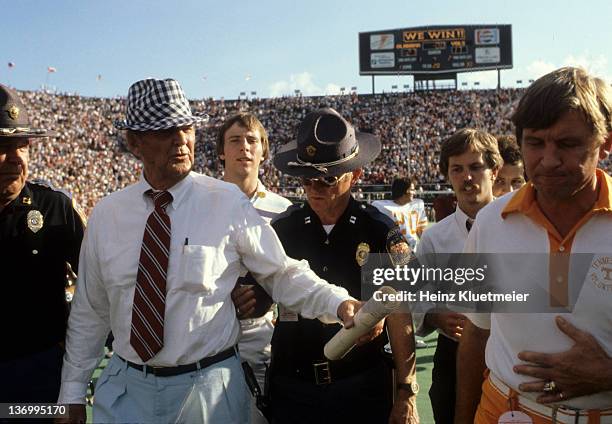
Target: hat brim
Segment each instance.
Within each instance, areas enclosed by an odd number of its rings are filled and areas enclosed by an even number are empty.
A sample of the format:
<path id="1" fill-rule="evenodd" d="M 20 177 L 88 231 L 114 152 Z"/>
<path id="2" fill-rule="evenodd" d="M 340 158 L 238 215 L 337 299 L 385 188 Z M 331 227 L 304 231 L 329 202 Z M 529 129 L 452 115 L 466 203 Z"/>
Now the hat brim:
<path id="1" fill-rule="evenodd" d="M 145 131 L 154 131 L 190 125 L 194 125 L 208 121 L 210 117 L 206 114 L 196 114 L 196 115 L 176 117 L 158 120 L 151 122 L 143 122 L 131 124 L 124 120 L 118 120 L 114 122 L 115 128 L 122 130 Z"/>
<path id="2" fill-rule="evenodd" d="M 54 137 L 58 137 L 59 133 L 55 131 L 37 128 L 32 128 L 27 131 L 22 131 L 10 133 L 6 133 L 1 130 L 14 130 L 11 128 L 0 128 L 0 139 L 5 138 L 17 139 L 18 138 L 37 138 Z"/>
<path id="3" fill-rule="evenodd" d="M 284 174 L 296 177 L 314 178 L 324 176 L 337 176 L 363 167 L 374 160 L 381 153 L 381 143 L 378 137 L 368 133 L 356 132 L 356 138 L 359 144 L 359 151 L 356 156 L 342 163 L 327 167 L 327 172 L 323 172 L 312 167 L 302 166 L 290 166 L 288 162 L 296 162 L 297 158 L 297 141 L 291 141 L 280 148 L 273 157 L 273 165 Z"/>

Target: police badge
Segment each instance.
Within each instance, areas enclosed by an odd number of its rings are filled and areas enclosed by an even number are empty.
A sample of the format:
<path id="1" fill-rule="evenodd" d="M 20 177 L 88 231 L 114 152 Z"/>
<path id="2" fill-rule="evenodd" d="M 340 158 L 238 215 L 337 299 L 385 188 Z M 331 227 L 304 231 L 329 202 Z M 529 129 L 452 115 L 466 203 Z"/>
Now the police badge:
<path id="1" fill-rule="evenodd" d="M 18 118 L 20 111 L 20 110 L 17 106 L 13 105 L 7 111 L 7 112 L 9 116 L 12 120 L 16 120 Z"/>
<path id="2" fill-rule="evenodd" d="M 28 228 L 34 233 L 37 233 L 43 226 L 43 216 L 40 211 L 36 210 L 32 210 L 28 212 L 26 220 Z"/>
<path id="3" fill-rule="evenodd" d="M 370 250 L 370 246 L 367 243 L 363 242 L 357 246 L 356 255 L 356 260 L 358 264 L 362 267 L 367 261 L 369 254 Z"/>
<path id="4" fill-rule="evenodd" d="M 308 156 L 313 157 L 315 156 L 317 150 L 315 146 L 311 145 L 310 145 L 306 147 L 306 152 Z"/>

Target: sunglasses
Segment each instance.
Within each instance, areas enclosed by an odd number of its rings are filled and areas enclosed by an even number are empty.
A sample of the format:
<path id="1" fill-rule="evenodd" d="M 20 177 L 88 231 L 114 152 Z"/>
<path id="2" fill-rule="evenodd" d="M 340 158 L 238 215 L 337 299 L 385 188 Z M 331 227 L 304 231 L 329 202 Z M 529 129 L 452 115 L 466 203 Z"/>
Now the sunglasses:
<path id="1" fill-rule="evenodd" d="M 332 176 L 316 178 L 309 178 L 301 177 L 301 181 L 303 186 L 310 186 L 314 184 L 322 185 L 328 187 L 334 187 L 348 174 L 344 174 L 340 176 Z"/>

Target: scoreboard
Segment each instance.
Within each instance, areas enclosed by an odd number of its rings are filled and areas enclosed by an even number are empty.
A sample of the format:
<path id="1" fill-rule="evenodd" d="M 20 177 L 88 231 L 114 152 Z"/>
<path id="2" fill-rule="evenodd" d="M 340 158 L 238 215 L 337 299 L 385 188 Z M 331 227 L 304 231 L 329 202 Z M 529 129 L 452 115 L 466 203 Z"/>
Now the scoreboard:
<path id="1" fill-rule="evenodd" d="M 359 33 L 359 51 L 360 75 L 436 74 L 512 68 L 512 52 L 511 25 L 449 25 L 447 26 L 428 26 Z"/>

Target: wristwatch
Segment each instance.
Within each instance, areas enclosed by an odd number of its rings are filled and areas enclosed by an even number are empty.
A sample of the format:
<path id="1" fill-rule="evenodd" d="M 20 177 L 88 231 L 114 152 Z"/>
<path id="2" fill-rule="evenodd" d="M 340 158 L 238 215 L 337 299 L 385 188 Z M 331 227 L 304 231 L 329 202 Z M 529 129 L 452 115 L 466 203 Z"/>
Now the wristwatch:
<path id="1" fill-rule="evenodd" d="M 406 383 L 398 383 L 396 388 L 407 391 L 409 394 L 409 396 L 413 396 L 417 395 L 420 389 L 420 385 L 414 380 L 413 381 Z"/>

